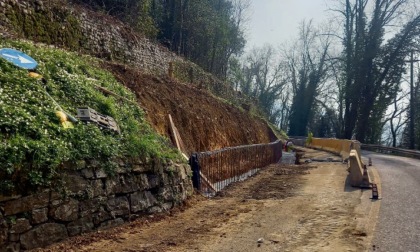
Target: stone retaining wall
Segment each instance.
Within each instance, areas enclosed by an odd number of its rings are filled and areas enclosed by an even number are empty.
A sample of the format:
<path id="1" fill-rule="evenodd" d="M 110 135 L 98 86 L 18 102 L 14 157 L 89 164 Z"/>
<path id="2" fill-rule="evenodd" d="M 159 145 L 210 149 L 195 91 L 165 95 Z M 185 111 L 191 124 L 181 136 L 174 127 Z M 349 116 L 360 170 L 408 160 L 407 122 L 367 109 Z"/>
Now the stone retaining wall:
<path id="1" fill-rule="evenodd" d="M 66 238 L 99 229 L 114 227 L 143 214 L 166 211 L 185 200 L 193 191 L 190 176 L 190 167 L 186 164 L 176 164 L 171 161 L 164 163 L 154 160 L 143 162 L 139 160 L 126 162 L 120 161 L 117 174 L 113 176 L 107 175 L 97 162 L 81 162 L 76 165 L 66 164 L 63 170 L 62 180 L 63 184 L 60 190 L 44 190 L 32 195 L 7 197 L 0 196 L 0 251 L 17 251 L 43 247 Z"/>
<path id="2" fill-rule="evenodd" d="M 0 26 L 6 27 L 18 36 L 42 43 L 51 44 L 71 50 L 86 53 L 109 60 L 113 60 L 129 64 L 139 68 L 146 72 L 157 74 L 166 74 L 168 71 L 169 63 L 175 61 L 184 61 L 183 59 L 162 46 L 154 43 L 141 35 L 136 33 L 117 19 L 78 7 L 73 7 L 67 4 L 67 1 L 47 0 L 0 0 Z M 5 36 L 8 34 L 1 34 Z"/>

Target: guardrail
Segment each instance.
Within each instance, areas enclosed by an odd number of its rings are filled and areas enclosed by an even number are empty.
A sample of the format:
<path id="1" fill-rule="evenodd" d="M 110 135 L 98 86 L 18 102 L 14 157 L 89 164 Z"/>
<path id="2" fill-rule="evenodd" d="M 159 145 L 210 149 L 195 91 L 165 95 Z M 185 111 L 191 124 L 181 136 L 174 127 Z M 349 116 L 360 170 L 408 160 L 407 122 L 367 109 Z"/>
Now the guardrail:
<path id="1" fill-rule="evenodd" d="M 231 183 L 244 180 L 250 176 L 254 175 L 259 169 L 271 164 L 279 162 L 279 161 L 282 156 L 282 142 L 278 140 L 278 141 L 267 144 L 261 144 L 233 147 L 223 149 L 214 151 L 197 153 L 192 154 L 189 161 L 193 171 L 193 183 L 194 187 L 206 195 L 210 196 L 219 191 Z"/>
<path id="2" fill-rule="evenodd" d="M 420 153 L 419 151 L 404 149 L 392 147 L 388 147 L 379 145 L 361 144 L 361 149 L 371 151 L 378 152 L 386 154 L 396 155 L 401 156 L 413 158 L 420 159 Z"/>

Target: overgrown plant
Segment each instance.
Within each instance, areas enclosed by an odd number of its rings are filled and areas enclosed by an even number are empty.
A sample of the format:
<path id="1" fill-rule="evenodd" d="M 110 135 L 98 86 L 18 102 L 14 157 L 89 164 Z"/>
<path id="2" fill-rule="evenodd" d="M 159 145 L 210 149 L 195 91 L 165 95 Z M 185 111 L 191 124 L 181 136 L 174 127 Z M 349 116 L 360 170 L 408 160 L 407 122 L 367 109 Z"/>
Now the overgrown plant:
<path id="1" fill-rule="evenodd" d="M 113 161 L 118 157 L 147 157 L 164 159 L 178 158 L 177 152 L 169 146 L 167 140 L 157 135 L 151 128 L 145 120 L 143 110 L 134 104 L 111 96 L 106 96 L 97 89 L 94 85 L 101 86 L 130 100 L 135 101 L 134 95 L 116 81 L 112 75 L 98 67 L 99 63 L 96 59 L 42 46 L 38 46 L 25 42 L 0 41 L 0 48 L 13 48 L 23 51 L 38 61 L 39 65 L 37 71 L 46 79 L 45 83 L 28 76 L 28 71 L 20 69 L 0 58 L 0 194 L 23 193 L 41 186 L 50 186 L 56 175 L 60 173 L 63 162 L 72 162 L 76 163 L 81 160 L 98 160 L 111 174 L 116 166 Z M 60 104 L 63 109 L 76 116 L 77 107 L 88 106 L 115 119 L 121 130 L 121 134 L 116 134 L 103 130 L 92 124 L 76 123 L 73 129 L 63 129 L 55 113 L 57 109 L 53 102 L 47 95 L 46 91 Z"/>

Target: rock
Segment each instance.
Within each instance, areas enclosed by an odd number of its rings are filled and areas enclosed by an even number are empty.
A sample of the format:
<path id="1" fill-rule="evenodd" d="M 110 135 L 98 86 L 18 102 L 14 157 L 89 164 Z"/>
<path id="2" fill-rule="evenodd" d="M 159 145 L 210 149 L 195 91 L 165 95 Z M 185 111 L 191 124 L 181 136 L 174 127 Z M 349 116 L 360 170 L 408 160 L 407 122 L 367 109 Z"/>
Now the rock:
<path id="1" fill-rule="evenodd" d="M 159 186 L 160 184 L 160 179 L 158 175 L 152 174 L 148 174 L 147 176 L 148 180 L 149 188 L 154 188 Z"/>
<path id="2" fill-rule="evenodd" d="M 10 232 L 12 234 L 20 234 L 25 232 L 32 228 L 28 219 L 23 218 L 19 218 L 11 225 Z"/>
<path id="3" fill-rule="evenodd" d="M 49 192 L 45 192 L 41 193 L 24 197 L 14 200 L 6 202 L 4 208 L 4 212 L 5 216 L 14 215 L 20 213 L 27 212 L 35 208 L 40 208 L 47 207 L 49 202 Z"/>
<path id="4" fill-rule="evenodd" d="M 0 212 L 0 248 L 4 246 L 3 245 L 7 242 L 8 226 L 6 221 Z"/>
<path id="5" fill-rule="evenodd" d="M 90 199 L 83 201 L 79 202 L 79 206 L 81 218 L 91 214 L 99 211 L 101 206 L 101 205 L 106 203 L 106 198 L 93 198 L 95 199 Z"/>
<path id="6" fill-rule="evenodd" d="M 117 194 L 124 193 L 129 193 L 137 191 L 140 189 L 135 179 L 136 178 L 131 175 L 120 175 L 119 178 L 120 185 L 119 190 L 118 189 L 115 193 Z"/>
<path id="7" fill-rule="evenodd" d="M 60 221 L 73 221 L 77 219 L 78 217 L 79 206 L 79 202 L 77 200 L 71 199 L 70 200 L 64 203 L 57 207 L 55 207 L 50 210 L 50 216 L 54 219 Z"/>
<path id="8" fill-rule="evenodd" d="M 100 169 L 95 169 L 95 176 L 97 179 L 106 178 L 107 176 L 107 175 L 103 169 L 102 168 Z"/>
<path id="9" fill-rule="evenodd" d="M 67 230 L 64 224 L 50 223 L 45 223 L 21 235 L 20 241 L 23 249 L 32 249 L 40 247 L 44 247 L 51 244 L 62 240 L 68 237 Z"/>
<path id="10" fill-rule="evenodd" d="M 0 195 L 0 202 L 8 201 L 10 200 L 17 199 L 23 197 L 20 195 L 16 195 L 8 196 Z"/>
<path id="11" fill-rule="evenodd" d="M 159 188 L 158 196 L 159 195 L 164 201 L 173 201 L 174 199 L 174 194 L 171 187 L 163 187 Z"/>
<path id="12" fill-rule="evenodd" d="M 148 180 L 148 176 L 145 174 L 141 174 L 136 176 L 137 179 L 136 180 L 139 187 L 139 190 L 143 190 L 150 189 L 149 181 Z"/>
<path id="13" fill-rule="evenodd" d="M 105 210 L 103 207 L 101 207 L 98 213 L 94 214 L 93 217 L 93 223 L 96 225 L 98 225 L 103 222 L 112 218 L 111 214 L 106 211 Z"/>
<path id="14" fill-rule="evenodd" d="M 13 233 L 9 233 L 9 242 L 18 242 L 20 238 L 20 234 Z"/>
<path id="15" fill-rule="evenodd" d="M 188 165 L 179 165 L 175 164 L 176 170 L 179 172 L 180 176 L 181 179 L 184 180 L 188 178 L 187 173 L 187 166 L 189 170 L 190 169 Z"/>
<path id="16" fill-rule="evenodd" d="M 89 198 L 94 198 L 100 196 L 104 196 L 106 195 L 103 182 L 100 180 L 93 180 L 89 182 L 90 186 L 90 188 L 89 188 L 91 192 L 89 193 L 91 197 Z"/>
<path id="17" fill-rule="evenodd" d="M 107 203 L 107 210 L 110 211 L 111 215 L 114 216 L 125 216 L 129 215 L 130 211 L 130 208 L 128 200 L 126 196 L 121 196 L 123 197 L 111 198 Z"/>
<path id="18" fill-rule="evenodd" d="M 21 251 L 20 247 L 20 243 L 10 243 L 5 247 L 0 247 L 0 251 L 3 252 L 3 251 L 6 252 L 17 252 Z"/>
<path id="19" fill-rule="evenodd" d="M 124 223 L 124 220 L 122 218 L 118 218 L 116 219 L 107 221 L 101 224 L 98 229 L 107 229 L 109 228 L 118 226 Z"/>
<path id="20" fill-rule="evenodd" d="M 82 196 L 86 194 L 86 190 L 88 187 L 88 181 L 79 175 L 77 174 L 67 174 L 63 176 L 63 180 L 66 187 L 71 193 L 77 195 Z"/>
<path id="21" fill-rule="evenodd" d="M 161 207 L 157 206 L 155 206 L 150 208 L 146 211 L 149 213 L 161 213 L 163 211 Z"/>
<path id="22" fill-rule="evenodd" d="M 83 218 L 82 218 L 68 224 L 67 227 L 68 232 L 69 236 L 73 236 L 88 232 L 92 230 L 93 230 L 94 226 L 93 221 L 91 216 L 87 216 Z"/>
<path id="23" fill-rule="evenodd" d="M 92 179 L 94 177 L 94 173 L 92 169 L 86 168 L 84 169 L 82 169 L 81 172 L 82 176 L 87 179 Z"/>
<path id="24" fill-rule="evenodd" d="M 172 208 L 174 204 L 172 202 L 169 202 L 162 204 L 162 209 L 165 211 L 169 211 L 171 208 L 172 210 Z"/>
<path id="25" fill-rule="evenodd" d="M 124 194 L 134 192 L 140 190 L 139 184 L 135 176 L 121 174 L 116 177 L 111 179 L 109 179 L 105 182 L 106 194 L 109 195 L 120 194 Z"/>
<path id="26" fill-rule="evenodd" d="M 120 186 L 118 176 L 117 177 L 109 178 L 105 181 L 105 189 L 106 195 L 114 195 L 117 190 L 118 192 Z"/>
<path id="27" fill-rule="evenodd" d="M 48 219 L 48 208 L 42 208 L 40 209 L 36 209 L 32 210 L 32 214 L 31 223 L 34 224 L 38 224 L 44 222 L 46 222 Z"/>
<path id="28" fill-rule="evenodd" d="M 134 166 L 133 164 L 132 170 L 133 172 L 138 173 L 143 173 L 148 171 L 150 169 L 148 168 L 143 165 L 141 165 L 135 164 Z"/>
<path id="29" fill-rule="evenodd" d="M 264 238 L 259 238 L 257 241 L 257 243 L 263 243 L 264 242 Z"/>
<path id="30" fill-rule="evenodd" d="M 144 192 L 138 192 L 131 194 L 130 198 L 131 208 L 131 212 L 136 213 L 143 211 L 157 203 L 157 202 L 156 198 L 152 195 L 150 191 L 146 191 Z"/>

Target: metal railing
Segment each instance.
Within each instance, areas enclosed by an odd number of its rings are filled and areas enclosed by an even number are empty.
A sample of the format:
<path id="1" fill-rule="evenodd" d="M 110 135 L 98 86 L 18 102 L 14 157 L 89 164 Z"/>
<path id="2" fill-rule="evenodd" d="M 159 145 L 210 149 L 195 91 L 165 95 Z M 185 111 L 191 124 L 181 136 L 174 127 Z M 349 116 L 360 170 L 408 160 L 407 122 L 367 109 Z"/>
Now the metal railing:
<path id="1" fill-rule="evenodd" d="M 189 161 L 193 171 L 193 184 L 196 189 L 209 196 L 221 190 L 231 183 L 244 180 L 253 175 L 260 169 L 270 164 L 279 162 L 282 155 L 282 142 L 278 141 L 268 144 L 261 144 L 233 147 L 223 149 L 214 151 L 197 153 L 192 154 Z"/>
<path id="2" fill-rule="evenodd" d="M 380 152 L 380 153 L 396 155 L 401 156 L 413 158 L 420 159 L 420 153 L 419 151 L 404 149 L 392 147 L 388 147 L 379 145 L 361 144 L 361 149 L 371 151 Z"/>

